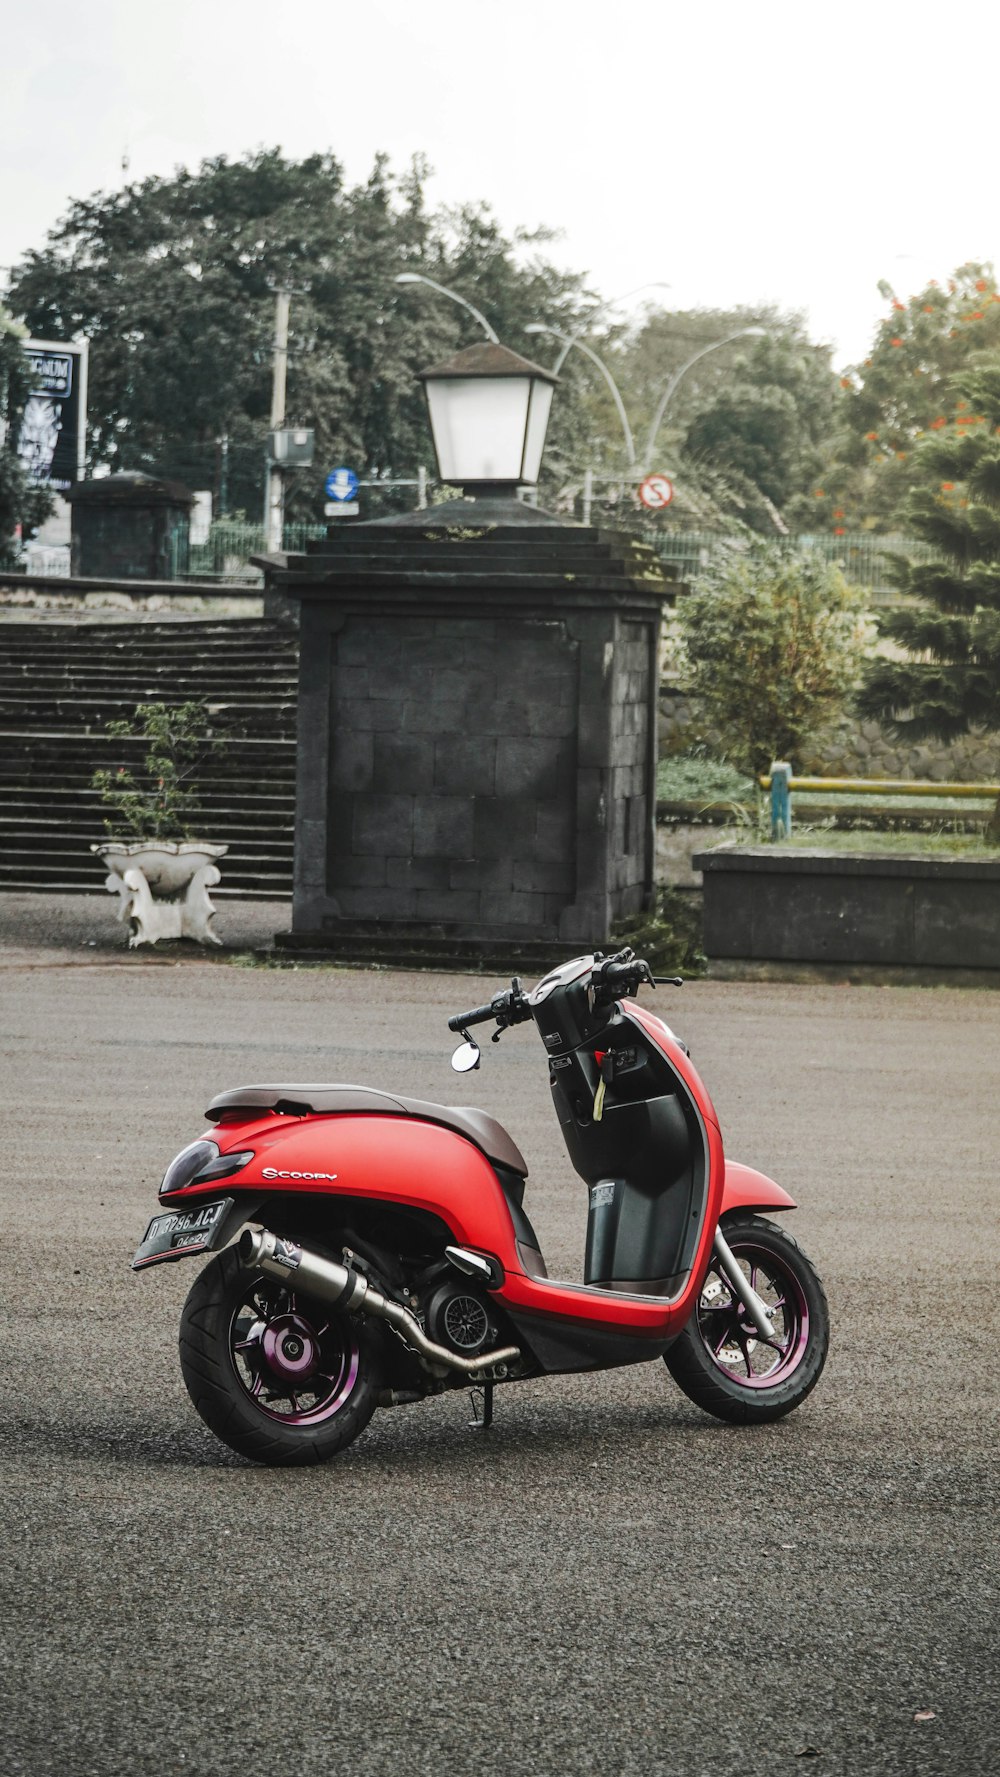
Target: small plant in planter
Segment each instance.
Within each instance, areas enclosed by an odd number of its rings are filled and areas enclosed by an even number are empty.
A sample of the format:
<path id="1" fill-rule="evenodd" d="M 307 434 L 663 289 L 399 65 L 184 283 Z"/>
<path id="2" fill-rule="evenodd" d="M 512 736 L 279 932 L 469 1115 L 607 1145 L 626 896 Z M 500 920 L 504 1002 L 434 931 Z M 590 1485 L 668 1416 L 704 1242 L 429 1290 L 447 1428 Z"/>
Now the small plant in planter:
<path id="1" fill-rule="evenodd" d="M 220 743 L 203 702 L 192 701 L 177 705 L 158 703 L 138 704 L 133 719 L 106 723 L 108 737 L 144 742 L 147 749 L 141 776 L 126 765 L 94 772 L 91 784 L 112 814 L 104 819 L 109 841 L 91 846 L 110 872 L 105 887 L 121 896 L 120 919 L 131 922 L 130 946 L 185 936 L 202 943 L 221 943 L 209 924 L 216 915 L 207 891 L 221 880 L 217 862 L 228 846 L 191 839 L 192 823 L 200 808 L 196 779 L 198 771 Z"/>

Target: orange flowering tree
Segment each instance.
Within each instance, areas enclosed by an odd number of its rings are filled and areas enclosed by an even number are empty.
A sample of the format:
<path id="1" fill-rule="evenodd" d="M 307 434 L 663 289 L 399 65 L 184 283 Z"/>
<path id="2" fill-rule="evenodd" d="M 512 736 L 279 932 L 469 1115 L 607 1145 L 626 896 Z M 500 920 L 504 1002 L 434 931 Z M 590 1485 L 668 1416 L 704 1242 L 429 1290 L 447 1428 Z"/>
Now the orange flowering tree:
<path id="1" fill-rule="evenodd" d="M 886 305 L 867 358 L 841 377 L 844 426 L 835 464 L 828 468 L 821 495 L 816 497 L 817 514 L 828 514 L 827 523 L 816 528 L 901 530 L 903 510 L 914 476 L 913 452 L 925 437 L 975 423 L 969 404 L 955 390 L 955 378 L 984 356 L 1000 350 L 1000 296 L 992 266 L 969 262 L 943 282 L 934 281 L 904 301 L 886 282 L 879 286 Z M 834 508 L 844 515 L 834 520 Z"/>
<path id="2" fill-rule="evenodd" d="M 878 720 L 898 736 L 950 740 L 976 729 L 1000 734 L 1000 356 L 1000 351 L 956 379 L 956 419 L 943 427 L 929 430 L 916 450 L 910 476 L 917 477 L 905 510 L 907 529 L 933 548 L 933 560 L 896 562 L 895 576 L 901 588 L 920 602 L 889 610 L 881 620 L 881 630 L 905 653 L 902 659 L 877 658 L 868 664 L 859 698 L 861 714 Z M 992 822 L 992 835 L 1000 838 L 1000 801 Z"/>

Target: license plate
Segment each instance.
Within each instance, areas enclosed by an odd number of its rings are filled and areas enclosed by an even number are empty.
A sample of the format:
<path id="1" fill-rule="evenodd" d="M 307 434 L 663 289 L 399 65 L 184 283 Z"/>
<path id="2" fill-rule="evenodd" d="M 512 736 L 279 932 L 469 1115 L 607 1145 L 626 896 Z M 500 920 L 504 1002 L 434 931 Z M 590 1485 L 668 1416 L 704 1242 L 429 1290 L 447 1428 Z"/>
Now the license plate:
<path id="1" fill-rule="evenodd" d="M 228 1197 L 207 1203 L 201 1203 L 188 1210 L 164 1212 L 152 1219 L 132 1261 L 132 1269 L 137 1270 L 154 1263 L 170 1261 L 211 1249 L 228 1212 L 236 1200 Z"/>

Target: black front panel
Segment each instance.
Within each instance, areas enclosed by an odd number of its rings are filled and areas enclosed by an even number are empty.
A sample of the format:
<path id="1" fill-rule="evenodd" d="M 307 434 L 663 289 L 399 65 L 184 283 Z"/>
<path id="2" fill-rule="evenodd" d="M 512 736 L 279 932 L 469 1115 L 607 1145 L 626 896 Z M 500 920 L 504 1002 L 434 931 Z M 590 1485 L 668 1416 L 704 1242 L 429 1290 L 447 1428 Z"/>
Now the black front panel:
<path id="1" fill-rule="evenodd" d="M 528 1346 L 543 1371 L 551 1374 L 595 1370 L 653 1360 L 666 1352 L 676 1335 L 666 1338 L 642 1338 L 601 1325 L 589 1324 L 508 1308 L 507 1312 L 518 1339 Z"/>
<path id="2" fill-rule="evenodd" d="M 550 1080 L 555 1108 L 574 1169 L 591 1189 L 584 1281 L 663 1291 L 689 1266 L 701 1224 L 707 1178 L 705 1141 L 698 1114 L 682 1079 L 637 1023 L 618 1012 L 594 1041 L 550 1059 Z M 603 1077 L 603 1105 L 598 1096 Z"/>

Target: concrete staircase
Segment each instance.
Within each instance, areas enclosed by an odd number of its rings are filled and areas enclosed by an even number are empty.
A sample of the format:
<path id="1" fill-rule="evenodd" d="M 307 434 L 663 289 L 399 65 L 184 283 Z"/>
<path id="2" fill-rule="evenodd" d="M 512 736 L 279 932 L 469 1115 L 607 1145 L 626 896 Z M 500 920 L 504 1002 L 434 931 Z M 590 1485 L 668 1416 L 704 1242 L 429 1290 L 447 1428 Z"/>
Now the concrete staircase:
<path id="1" fill-rule="evenodd" d="M 143 744 L 107 739 L 105 723 L 132 715 L 137 702 L 179 703 L 198 698 L 241 729 L 206 764 L 200 780 L 205 816 L 197 837 L 230 845 L 217 897 L 289 898 L 291 893 L 294 812 L 297 639 L 293 631 L 265 619 L 216 619 L 109 622 L 0 621 L 0 888 L 55 892 L 97 892 L 103 885 L 103 867 L 87 848 L 106 837 L 105 810 L 90 783 L 95 769 L 123 764 L 142 769 Z"/>

